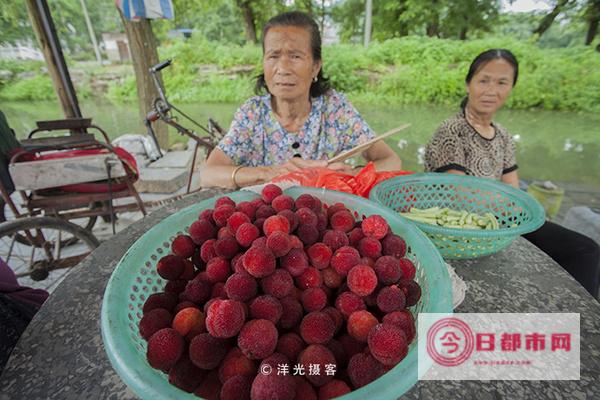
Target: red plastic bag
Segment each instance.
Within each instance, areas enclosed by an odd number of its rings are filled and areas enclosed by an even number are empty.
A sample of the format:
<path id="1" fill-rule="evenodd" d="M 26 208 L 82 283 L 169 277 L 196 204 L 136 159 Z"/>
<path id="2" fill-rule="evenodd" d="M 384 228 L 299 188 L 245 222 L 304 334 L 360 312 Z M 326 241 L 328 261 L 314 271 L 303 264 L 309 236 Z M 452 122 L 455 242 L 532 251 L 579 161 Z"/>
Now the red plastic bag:
<path id="1" fill-rule="evenodd" d="M 376 172 L 374 162 L 369 162 L 365 167 L 358 172 L 355 176 L 325 168 L 309 168 L 281 175 L 273 179 L 274 183 L 286 181 L 291 181 L 296 182 L 302 186 L 317 187 L 349 193 L 368 198 L 371 189 L 380 182 L 395 176 L 411 174 L 414 172 L 408 171 L 392 171 Z"/>

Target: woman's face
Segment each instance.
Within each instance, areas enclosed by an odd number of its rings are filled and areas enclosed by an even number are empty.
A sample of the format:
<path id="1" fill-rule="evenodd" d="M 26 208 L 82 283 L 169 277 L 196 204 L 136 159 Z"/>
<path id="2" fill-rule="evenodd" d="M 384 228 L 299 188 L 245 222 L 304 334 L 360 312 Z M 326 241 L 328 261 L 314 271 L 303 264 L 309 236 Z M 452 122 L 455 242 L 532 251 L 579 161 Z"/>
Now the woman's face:
<path id="1" fill-rule="evenodd" d="M 287 100 L 296 100 L 304 98 L 308 98 L 310 87 L 314 77 L 318 75 L 322 62 L 313 60 L 310 42 L 310 33 L 308 29 L 292 26 L 278 26 L 268 30 L 264 40 L 264 46 L 263 65 L 266 84 L 270 93 L 278 99 Z"/>
<path id="2" fill-rule="evenodd" d="M 483 114 L 494 114 L 505 102 L 513 86 L 514 74 L 514 70 L 511 64 L 502 59 L 494 59 L 486 64 L 475 74 L 467 85 L 468 99 L 468 104 L 477 112 Z"/>

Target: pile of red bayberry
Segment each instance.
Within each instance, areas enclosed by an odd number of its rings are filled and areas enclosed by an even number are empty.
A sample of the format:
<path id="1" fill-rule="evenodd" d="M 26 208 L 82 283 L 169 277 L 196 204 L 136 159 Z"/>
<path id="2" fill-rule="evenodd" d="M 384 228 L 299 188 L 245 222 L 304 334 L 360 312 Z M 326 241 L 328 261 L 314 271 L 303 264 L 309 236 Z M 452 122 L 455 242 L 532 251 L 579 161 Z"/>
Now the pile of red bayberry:
<path id="1" fill-rule="evenodd" d="M 382 216 L 372 215 L 359 222 L 345 204 L 337 203 L 325 208 L 318 198 L 304 193 L 296 199 L 284 194 L 278 186 L 268 184 L 256 200 L 236 203 L 228 197 L 218 198 L 214 209 L 204 210 L 189 228 L 189 235 L 179 235 L 172 242 L 172 253 L 161 258 L 157 264 L 157 273 L 168 281 L 163 292 L 151 295 L 144 304 L 139 328 L 141 336 L 148 341 L 147 360 L 152 367 L 164 371 L 173 385 L 207 399 L 327 399 L 339 396 L 361 387 L 380 377 L 404 358 L 416 333 L 414 319 L 407 307 L 415 305 L 421 296 L 421 287 L 414 281 L 415 265 L 405 257 L 406 245 L 402 238 L 392 233 Z"/>

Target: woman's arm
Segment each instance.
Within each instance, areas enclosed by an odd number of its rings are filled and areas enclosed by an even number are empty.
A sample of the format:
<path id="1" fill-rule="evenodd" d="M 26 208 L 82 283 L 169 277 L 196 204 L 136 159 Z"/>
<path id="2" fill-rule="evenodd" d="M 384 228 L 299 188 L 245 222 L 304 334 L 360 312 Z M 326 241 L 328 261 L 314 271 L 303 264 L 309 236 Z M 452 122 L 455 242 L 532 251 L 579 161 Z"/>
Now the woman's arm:
<path id="1" fill-rule="evenodd" d="M 240 168 L 234 164 L 233 160 L 217 147 L 211 153 L 205 163 L 201 166 L 200 177 L 202 187 L 213 187 L 234 188 L 249 186 L 262 183 L 267 182 L 277 176 L 290 172 L 296 171 L 302 168 L 317 167 L 326 167 L 326 161 L 318 160 L 306 160 L 299 158 L 293 158 L 283 164 L 271 166 L 248 167 L 244 166 Z M 232 178 L 235 170 L 235 183 Z"/>
<path id="2" fill-rule="evenodd" d="M 448 173 L 459 175 L 465 175 L 467 174 L 463 171 L 455 169 L 450 169 L 443 172 Z"/>
<path id="3" fill-rule="evenodd" d="M 401 158 L 383 141 L 379 141 L 371 146 L 363 153 L 363 157 L 368 161 L 373 161 L 377 171 L 384 171 L 401 170 L 402 166 Z"/>
<path id="4" fill-rule="evenodd" d="M 210 154 L 205 163 L 201 165 L 200 172 L 200 181 L 202 187 L 211 187 L 234 188 L 252 185 L 271 179 L 268 167 L 244 167 L 239 169 L 235 175 L 235 185 L 232 179 L 232 174 L 237 167 L 231 158 L 225 154 L 222 150 L 217 147 Z"/>
<path id="5" fill-rule="evenodd" d="M 513 186 L 514 187 L 518 189 L 519 187 L 519 181 L 518 174 L 516 170 L 509 172 L 502 175 L 501 180 L 502 182 Z"/>

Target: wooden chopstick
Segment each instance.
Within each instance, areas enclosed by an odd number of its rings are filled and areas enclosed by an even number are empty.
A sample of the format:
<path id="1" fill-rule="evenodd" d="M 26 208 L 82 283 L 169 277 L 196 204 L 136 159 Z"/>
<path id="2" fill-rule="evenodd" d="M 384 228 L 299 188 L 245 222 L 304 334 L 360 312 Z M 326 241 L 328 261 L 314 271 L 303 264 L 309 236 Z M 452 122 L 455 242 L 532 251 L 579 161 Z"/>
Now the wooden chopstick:
<path id="1" fill-rule="evenodd" d="M 357 153 L 368 148 L 375 143 L 383 139 L 401 131 L 411 126 L 411 124 L 404 124 L 372 139 L 347 151 L 337 155 L 332 158 L 328 160 L 328 164 L 336 162 L 340 162 L 345 160 L 351 157 Z"/>

